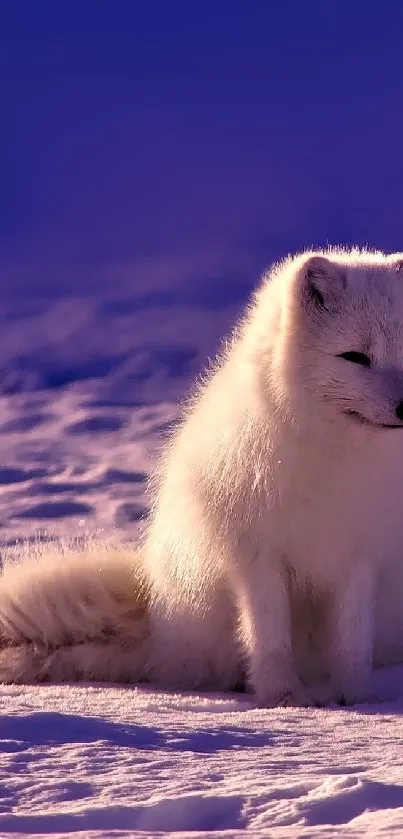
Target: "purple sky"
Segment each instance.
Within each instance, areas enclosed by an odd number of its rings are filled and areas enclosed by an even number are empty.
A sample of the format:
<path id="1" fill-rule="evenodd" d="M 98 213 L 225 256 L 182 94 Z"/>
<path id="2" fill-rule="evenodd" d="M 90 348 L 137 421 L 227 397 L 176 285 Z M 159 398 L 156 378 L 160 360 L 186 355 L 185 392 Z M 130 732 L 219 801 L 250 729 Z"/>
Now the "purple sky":
<path id="1" fill-rule="evenodd" d="M 250 2 L 139 0 L 3 1 L 0 13 L 1 188 L 0 193 L 0 263 L 3 291 L 61 291 L 72 285 L 77 288 L 109 282 L 116 265 L 158 265 L 195 262 L 212 276 L 237 263 L 251 276 L 273 258 L 305 245 L 342 241 L 366 243 L 391 249 L 402 248 L 403 6 L 400 0 L 376 3 L 369 0 Z M 150 283 L 157 287 L 174 280 L 159 267 Z"/>

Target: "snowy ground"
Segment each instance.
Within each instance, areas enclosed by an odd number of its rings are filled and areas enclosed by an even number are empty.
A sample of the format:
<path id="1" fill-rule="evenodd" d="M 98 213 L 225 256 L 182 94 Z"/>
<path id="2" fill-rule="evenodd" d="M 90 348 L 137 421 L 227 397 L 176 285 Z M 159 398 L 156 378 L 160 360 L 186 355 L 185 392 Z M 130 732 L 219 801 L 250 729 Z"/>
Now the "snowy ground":
<path id="1" fill-rule="evenodd" d="M 403 835 L 403 666 L 376 675 L 375 693 L 383 703 L 355 709 L 303 710 L 258 710 L 245 694 L 225 697 L 167 694 L 144 689 L 92 686 L 0 687 L 0 835 L 142 835 L 225 836 L 322 837 Z M 144 483 L 168 427 L 177 415 L 177 404 L 237 310 L 206 294 L 202 301 L 156 297 L 87 297 L 8 304 L 0 314 L 0 533 L 4 552 L 16 547 L 21 539 L 115 530 L 124 538 L 135 538 L 145 512 Z"/>
<path id="2" fill-rule="evenodd" d="M 36 688 L 4 687 L 1 692 L 1 739 L 0 835 L 10 833 L 66 836 L 69 832 L 101 836 L 176 834 L 195 837 L 242 836 L 305 837 L 401 836 L 403 832 L 403 702 L 350 710 L 258 710 L 244 697 L 228 697 L 168 694 L 137 688 L 52 686 Z M 389 682 L 403 686 L 402 671 L 389 672 Z"/>
<path id="3" fill-rule="evenodd" d="M 221 306 L 161 303 L 161 299 L 109 299 L 104 295 L 101 302 L 92 298 L 65 299 L 24 306 L 21 302 L 0 312 L 0 410 L 0 543 L 9 544 L 20 538 L 34 538 L 38 532 L 62 533 L 115 528 L 130 537 L 135 535 L 138 522 L 144 512 L 144 484 L 166 432 L 178 412 L 177 404 L 216 347 L 237 308 Z"/>

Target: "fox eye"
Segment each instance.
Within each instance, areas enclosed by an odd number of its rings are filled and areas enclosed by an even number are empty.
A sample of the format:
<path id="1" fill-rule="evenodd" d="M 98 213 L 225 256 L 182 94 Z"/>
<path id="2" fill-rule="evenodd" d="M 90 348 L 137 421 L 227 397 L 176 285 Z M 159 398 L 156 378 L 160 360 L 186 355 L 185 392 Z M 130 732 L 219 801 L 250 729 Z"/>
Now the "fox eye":
<path id="1" fill-rule="evenodd" d="M 365 367 L 371 367 L 371 361 L 369 357 L 363 353 L 356 351 L 348 351 L 343 353 L 342 353 L 337 356 L 353 363 L 358 364 Z"/>

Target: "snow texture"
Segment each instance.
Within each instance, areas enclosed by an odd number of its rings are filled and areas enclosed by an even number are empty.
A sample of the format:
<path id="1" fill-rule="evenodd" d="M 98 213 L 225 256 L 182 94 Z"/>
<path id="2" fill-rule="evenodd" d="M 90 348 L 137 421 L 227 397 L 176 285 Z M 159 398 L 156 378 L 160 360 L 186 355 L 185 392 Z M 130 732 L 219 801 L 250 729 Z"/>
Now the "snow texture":
<path id="1" fill-rule="evenodd" d="M 114 836 L 242 837 L 352 837 L 403 836 L 403 665 L 375 674 L 374 692 L 380 704 L 351 708 L 258 710 L 246 693 L 228 696 L 163 693 L 152 689 L 94 685 L 30 687 L 0 686 L 0 835 L 109 837 Z M 0 529 L 3 556 L 18 549 L 20 540 L 52 539 L 56 535 L 102 534 L 134 539 L 146 513 L 144 494 L 146 479 L 170 425 L 178 416 L 178 399 L 184 395 L 237 312 L 217 295 L 215 299 L 181 302 L 168 296 L 82 298 L 10 303 L 0 315 L 0 359 Z"/>
<path id="2" fill-rule="evenodd" d="M 403 701 L 347 710 L 263 710 L 254 708 L 250 698 L 211 695 L 171 694 L 136 688 L 85 686 L 3 687 L 1 694 L 1 736 L 2 780 L 0 790 L 0 834 L 136 836 L 171 835 L 199 837 L 237 836 L 310 837 L 402 836 L 403 826 L 403 780 L 402 775 Z M 379 688 L 389 693 L 403 688 L 403 670 L 392 669 L 378 677 Z"/>

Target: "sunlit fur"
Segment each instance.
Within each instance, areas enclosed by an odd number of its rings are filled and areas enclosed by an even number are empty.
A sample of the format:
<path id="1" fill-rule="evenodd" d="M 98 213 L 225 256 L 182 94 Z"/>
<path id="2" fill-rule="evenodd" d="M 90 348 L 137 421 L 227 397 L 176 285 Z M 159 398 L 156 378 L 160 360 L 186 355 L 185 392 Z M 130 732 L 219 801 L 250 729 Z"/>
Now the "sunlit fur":
<path id="1" fill-rule="evenodd" d="M 170 442 L 152 486 L 150 524 L 139 554 L 129 549 L 98 553 L 99 546 L 79 556 L 44 547 L 40 558 L 6 570 L 0 582 L 0 678 L 9 681 L 85 678 L 139 680 L 149 679 L 166 687 L 232 689 L 246 681 L 263 705 L 315 703 L 319 697 L 315 681 L 328 676 L 328 698 L 349 702 L 367 699 L 371 665 L 403 661 L 403 555 L 403 423 L 395 412 L 403 396 L 403 255 L 355 250 L 332 249 L 301 254 L 283 261 L 266 276 L 231 339 L 185 409 L 183 421 Z M 351 351 L 367 354 L 371 366 L 363 366 L 339 357 Z"/>
<path id="2" fill-rule="evenodd" d="M 5 562 L 0 582 L 0 680 L 5 682 L 68 681 L 87 679 L 132 682 L 134 661 L 137 678 L 144 678 L 149 649 L 149 624 L 147 612 L 147 588 L 137 555 L 121 546 L 88 540 L 81 545 L 57 542 L 23 547 L 17 560 Z"/>

